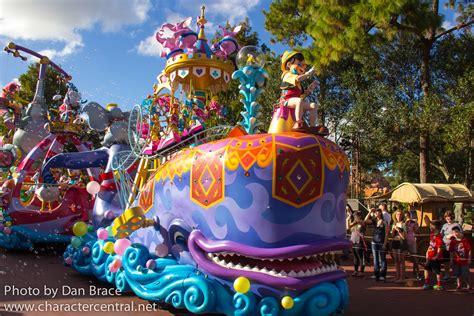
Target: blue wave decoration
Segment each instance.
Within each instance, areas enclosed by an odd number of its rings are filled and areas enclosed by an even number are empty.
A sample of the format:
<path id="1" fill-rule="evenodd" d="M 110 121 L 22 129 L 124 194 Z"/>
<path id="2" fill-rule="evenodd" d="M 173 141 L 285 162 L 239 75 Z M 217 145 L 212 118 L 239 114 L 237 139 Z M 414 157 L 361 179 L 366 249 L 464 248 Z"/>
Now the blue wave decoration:
<path id="1" fill-rule="evenodd" d="M 136 295 L 145 300 L 171 304 L 174 308 L 185 309 L 193 313 L 201 314 L 208 313 L 223 313 L 229 315 L 255 315 L 278 316 L 315 315 L 329 315 L 342 312 L 348 303 L 349 294 L 346 280 L 342 279 L 332 282 L 324 282 L 293 297 L 294 305 L 292 309 L 283 309 L 280 303 L 280 298 L 271 296 L 260 297 L 251 292 L 243 294 L 237 293 L 228 285 L 223 284 L 210 276 L 205 275 L 191 265 L 180 265 L 173 257 L 161 258 L 152 258 L 147 248 L 140 244 L 134 244 L 127 249 L 122 257 L 122 267 L 115 273 L 110 272 L 108 267 L 117 256 L 107 254 L 102 250 L 106 241 L 95 239 L 89 235 L 83 238 L 83 243 L 80 247 L 74 248 L 69 245 L 64 254 L 64 259 L 72 257 L 71 267 L 82 274 L 94 275 L 99 279 L 113 284 L 122 292 L 133 291 Z M 154 269 L 145 268 L 147 263 L 150 259 L 155 261 Z M 86 246 L 92 250 L 88 253 L 81 250 Z"/>
<path id="2" fill-rule="evenodd" d="M 0 233 L 0 246 L 1 248 L 10 249 L 14 249 L 23 250 L 32 248 L 32 243 L 30 239 L 23 236 L 12 231 L 12 232 L 13 233 L 9 234 Z"/>
<path id="3" fill-rule="evenodd" d="M 58 243 L 63 243 L 65 244 L 71 241 L 71 236 L 60 235 L 36 231 L 27 228 L 22 226 L 12 226 L 11 229 L 12 230 L 11 234 L 0 233 L 0 247 L 7 249 L 16 249 L 20 250 L 33 249 L 33 242 Z"/>

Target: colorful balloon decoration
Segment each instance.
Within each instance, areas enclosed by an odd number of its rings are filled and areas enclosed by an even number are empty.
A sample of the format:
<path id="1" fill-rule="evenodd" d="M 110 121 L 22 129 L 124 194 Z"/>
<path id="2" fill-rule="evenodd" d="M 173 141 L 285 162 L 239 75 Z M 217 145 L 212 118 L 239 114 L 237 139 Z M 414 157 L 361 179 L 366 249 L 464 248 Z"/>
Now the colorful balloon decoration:
<path id="1" fill-rule="evenodd" d="M 155 248 L 155 252 L 156 256 L 160 257 L 161 258 L 167 257 L 169 253 L 169 249 L 167 245 L 163 243 L 158 245 Z"/>
<path id="2" fill-rule="evenodd" d="M 118 255 L 122 256 L 127 248 L 131 245 L 131 241 L 127 239 L 118 239 L 114 244 L 114 252 Z"/>
<path id="3" fill-rule="evenodd" d="M 155 260 L 151 259 L 147 261 L 146 264 L 146 268 L 151 269 L 149 270 L 154 270 L 156 266 L 156 264 Z"/>
<path id="4" fill-rule="evenodd" d="M 73 260 L 73 259 L 70 255 L 68 258 L 67 256 L 64 260 L 65 264 L 70 266 L 71 264 L 72 266 Z"/>
<path id="5" fill-rule="evenodd" d="M 120 258 L 115 258 L 112 262 L 112 267 L 113 265 L 114 269 L 120 269 L 118 268 L 122 267 L 122 262 Z"/>
<path id="6" fill-rule="evenodd" d="M 108 240 L 106 239 L 110 236 L 109 235 L 107 230 L 103 228 L 99 228 L 97 231 L 97 235 L 98 239 L 103 240 Z"/>
<path id="7" fill-rule="evenodd" d="M 83 247 L 82 249 L 82 253 L 86 256 L 88 256 L 90 253 L 90 248 L 88 247 Z"/>
<path id="8" fill-rule="evenodd" d="M 88 226 L 85 222 L 79 221 L 81 222 L 76 222 L 73 226 L 73 232 L 75 236 L 81 237 L 88 233 Z"/>
<path id="9" fill-rule="evenodd" d="M 281 304 L 284 309 L 289 310 L 287 309 L 292 309 L 294 305 L 294 303 L 293 299 L 289 296 L 284 296 L 281 301 Z"/>
<path id="10" fill-rule="evenodd" d="M 245 277 L 238 277 L 234 282 L 234 284 L 233 285 L 236 292 L 244 294 L 248 292 L 250 288 L 250 281 Z"/>
<path id="11" fill-rule="evenodd" d="M 71 244 L 73 248 L 77 248 L 81 246 L 82 242 L 80 238 L 78 237 L 73 237 L 71 240 Z"/>
<path id="12" fill-rule="evenodd" d="M 99 183 L 95 181 L 92 181 L 88 183 L 86 187 L 87 192 L 92 195 L 96 195 L 100 190 L 100 185 Z"/>
<path id="13" fill-rule="evenodd" d="M 114 251 L 114 243 L 109 241 L 105 243 L 103 247 L 104 252 L 108 254 L 112 254 Z"/>

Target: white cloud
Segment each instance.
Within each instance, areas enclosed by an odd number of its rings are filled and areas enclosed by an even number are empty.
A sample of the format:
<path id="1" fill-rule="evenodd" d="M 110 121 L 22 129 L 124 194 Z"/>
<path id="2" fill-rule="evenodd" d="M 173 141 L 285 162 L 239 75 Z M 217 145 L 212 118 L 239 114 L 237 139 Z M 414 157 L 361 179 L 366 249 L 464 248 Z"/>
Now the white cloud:
<path id="1" fill-rule="evenodd" d="M 150 0 L 50 0 L 46 1 L 30 0 L 0 0 L 0 34 L 12 40 L 20 39 L 25 40 L 49 40 L 62 42 L 66 45 L 61 50 L 48 49 L 42 52 L 48 52 L 50 58 L 54 56 L 65 56 L 73 53 L 79 48 L 83 46 L 81 31 L 90 30 L 96 25 L 100 25 L 103 32 L 115 32 L 125 25 L 141 23 L 145 21 L 151 8 Z"/>
<path id="2" fill-rule="evenodd" d="M 152 35 L 141 41 L 140 42 L 137 48 L 139 54 L 147 56 L 160 56 L 162 49 L 161 45 L 158 43 L 155 37 L 155 33 L 159 30 L 157 29 Z"/>
<path id="3" fill-rule="evenodd" d="M 210 3 L 206 5 L 206 11 L 210 16 L 225 17 L 231 24 L 235 24 L 242 21 L 248 16 L 250 11 L 255 7 L 259 5 L 260 0 L 217 0 Z"/>
<path id="4" fill-rule="evenodd" d="M 201 14 L 200 8 L 203 2 L 204 2 L 206 8 L 205 13 L 208 20 L 215 20 L 215 22 L 224 23 L 228 20 L 232 24 L 238 23 L 246 18 L 251 10 L 260 4 L 261 0 L 214 0 L 202 1 L 202 2 L 194 0 L 178 0 L 179 10 L 186 9 L 195 17 Z"/>
<path id="5" fill-rule="evenodd" d="M 50 49 L 46 49 L 39 52 L 39 54 L 46 56 L 51 59 L 55 59 L 58 57 L 64 57 L 74 53 L 75 52 L 80 48 L 84 46 L 80 37 L 78 36 L 79 37 L 75 40 L 71 40 L 68 42 L 66 44 L 61 50 Z"/>
<path id="6" fill-rule="evenodd" d="M 166 9 L 165 12 L 166 19 L 164 20 L 168 23 L 177 23 L 183 21 L 189 17 L 174 11 L 170 10 L 171 9 Z M 193 23 L 195 23 L 194 19 L 193 17 Z"/>

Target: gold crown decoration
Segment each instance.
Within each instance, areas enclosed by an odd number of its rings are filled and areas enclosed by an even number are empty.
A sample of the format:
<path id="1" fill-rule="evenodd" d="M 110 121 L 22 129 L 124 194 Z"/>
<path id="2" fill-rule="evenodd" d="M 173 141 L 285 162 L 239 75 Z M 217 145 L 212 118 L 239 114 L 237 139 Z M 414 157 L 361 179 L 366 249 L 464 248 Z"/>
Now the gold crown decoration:
<path id="1" fill-rule="evenodd" d="M 84 129 L 84 125 L 81 123 L 77 123 L 67 122 L 55 120 L 56 121 L 51 121 L 49 124 L 49 129 L 51 133 L 60 133 L 67 132 L 76 134 L 80 134 L 80 132 Z"/>

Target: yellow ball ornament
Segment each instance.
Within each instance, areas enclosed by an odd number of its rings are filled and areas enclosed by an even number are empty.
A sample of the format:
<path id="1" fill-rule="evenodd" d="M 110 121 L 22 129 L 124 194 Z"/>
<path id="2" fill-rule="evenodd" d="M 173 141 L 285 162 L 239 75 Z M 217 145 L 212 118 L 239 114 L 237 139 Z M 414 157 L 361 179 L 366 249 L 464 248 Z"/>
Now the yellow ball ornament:
<path id="1" fill-rule="evenodd" d="M 281 301 L 281 304 L 284 309 L 289 309 L 293 308 L 294 304 L 294 300 L 289 296 L 284 296 Z"/>
<path id="2" fill-rule="evenodd" d="M 79 221 L 80 222 L 76 222 L 73 226 L 73 231 L 74 235 L 79 237 L 83 236 L 87 233 L 88 229 L 87 225 L 85 222 Z"/>
<path id="3" fill-rule="evenodd" d="M 250 284 L 249 280 L 245 277 L 239 277 L 235 280 L 233 285 L 236 292 L 244 294 L 248 292 L 250 288 Z"/>
<path id="4" fill-rule="evenodd" d="M 5 226 L 8 227 L 9 227 L 13 224 L 12 223 L 11 221 L 7 221 L 6 223 L 5 221 Z"/>
<path id="5" fill-rule="evenodd" d="M 114 251 L 114 243 L 109 241 L 110 242 L 106 242 L 103 247 L 104 252 L 108 254 L 112 254 Z"/>

